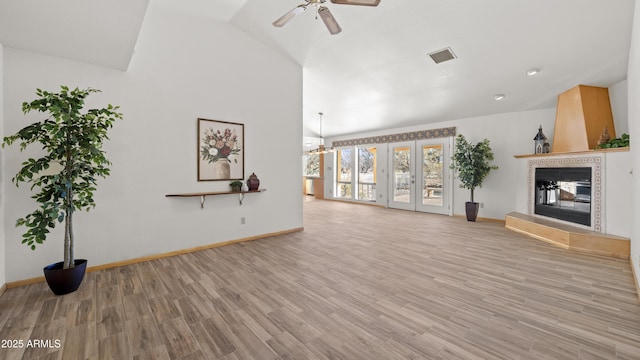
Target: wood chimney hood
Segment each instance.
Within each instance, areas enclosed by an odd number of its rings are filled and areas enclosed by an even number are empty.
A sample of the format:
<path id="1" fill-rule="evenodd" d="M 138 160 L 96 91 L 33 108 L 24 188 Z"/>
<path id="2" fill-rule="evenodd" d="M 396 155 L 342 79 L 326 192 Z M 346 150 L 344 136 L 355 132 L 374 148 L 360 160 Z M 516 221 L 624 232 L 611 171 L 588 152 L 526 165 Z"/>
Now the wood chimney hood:
<path id="1" fill-rule="evenodd" d="M 595 149 L 598 141 L 606 126 L 612 139 L 616 137 L 608 90 L 607 88 L 579 85 L 557 96 L 558 100 L 552 151 L 553 153 L 586 151 Z"/>

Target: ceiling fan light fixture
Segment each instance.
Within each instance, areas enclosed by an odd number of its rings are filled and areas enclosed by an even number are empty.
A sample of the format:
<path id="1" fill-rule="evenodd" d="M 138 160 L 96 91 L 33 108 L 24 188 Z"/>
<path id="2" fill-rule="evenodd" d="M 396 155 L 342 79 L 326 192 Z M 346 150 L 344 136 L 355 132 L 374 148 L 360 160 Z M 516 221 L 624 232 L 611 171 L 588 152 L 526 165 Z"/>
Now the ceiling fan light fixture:
<path id="1" fill-rule="evenodd" d="M 331 35 L 339 34 L 342 30 L 334 17 L 328 8 L 324 6 L 320 6 L 318 9 L 318 14 L 323 21 L 325 25 L 329 31 Z"/>
<path id="2" fill-rule="evenodd" d="M 370 6 L 378 6 L 380 2 L 380 0 L 331 0 L 332 3 L 339 4 L 351 5 Z"/>
<path id="3" fill-rule="evenodd" d="M 303 0 L 306 2 L 299 5 L 272 23 L 276 27 L 282 27 L 288 23 L 292 18 L 306 10 L 308 6 L 312 5 L 316 7 L 317 11 L 316 20 L 318 16 L 320 16 L 331 35 L 339 34 L 342 30 L 330 11 L 327 7 L 321 5 L 327 1 L 325 0 Z M 331 0 L 331 3 L 349 5 L 372 6 L 378 6 L 381 0 Z"/>

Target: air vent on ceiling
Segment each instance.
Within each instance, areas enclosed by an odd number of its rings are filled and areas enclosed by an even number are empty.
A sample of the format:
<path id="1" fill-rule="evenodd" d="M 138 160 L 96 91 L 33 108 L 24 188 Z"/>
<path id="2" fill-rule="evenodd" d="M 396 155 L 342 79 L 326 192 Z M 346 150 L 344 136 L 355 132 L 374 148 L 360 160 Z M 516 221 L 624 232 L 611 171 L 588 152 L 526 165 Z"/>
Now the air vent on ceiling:
<path id="1" fill-rule="evenodd" d="M 456 57 L 455 55 L 450 48 L 446 48 L 428 54 L 436 64 L 455 59 Z"/>

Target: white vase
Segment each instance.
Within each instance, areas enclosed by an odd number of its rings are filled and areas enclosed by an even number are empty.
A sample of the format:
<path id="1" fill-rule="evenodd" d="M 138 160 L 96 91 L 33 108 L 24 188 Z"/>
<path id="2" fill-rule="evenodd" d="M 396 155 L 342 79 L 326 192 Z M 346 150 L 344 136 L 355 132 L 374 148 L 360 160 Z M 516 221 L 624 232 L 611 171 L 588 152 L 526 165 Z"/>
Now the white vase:
<path id="1" fill-rule="evenodd" d="M 221 159 L 213 163 L 214 173 L 215 179 L 230 179 L 230 166 L 229 162 L 225 159 Z"/>
<path id="2" fill-rule="evenodd" d="M 248 185 L 245 183 L 243 183 L 241 191 L 245 192 L 249 191 Z"/>

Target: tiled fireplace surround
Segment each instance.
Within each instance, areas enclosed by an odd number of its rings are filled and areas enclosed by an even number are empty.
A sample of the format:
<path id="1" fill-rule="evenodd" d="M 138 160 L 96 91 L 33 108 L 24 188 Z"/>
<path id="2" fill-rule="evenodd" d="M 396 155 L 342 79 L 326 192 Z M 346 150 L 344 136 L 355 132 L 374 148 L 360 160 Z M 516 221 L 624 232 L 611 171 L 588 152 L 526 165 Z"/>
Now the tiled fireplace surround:
<path id="1" fill-rule="evenodd" d="M 548 217 L 543 218 L 587 229 L 596 232 L 602 233 L 605 228 L 604 223 L 605 218 L 604 213 L 605 179 L 604 172 L 605 158 L 602 153 L 595 153 L 593 154 L 567 155 L 551 155 L 528 159 L 528 200 L 527 207 L 528 215 L 537 216 L 542 216 L 534 214 L 535 198 L 535 168 L 542 168 L 591 167 L 592 180 L 591 189 L 592 189 L 591 200 L 591 225 L 590 227 Z"/>

